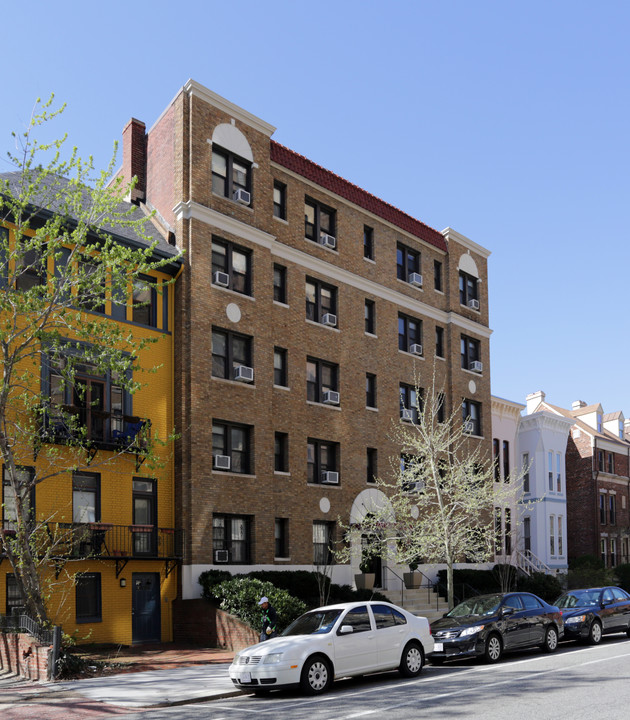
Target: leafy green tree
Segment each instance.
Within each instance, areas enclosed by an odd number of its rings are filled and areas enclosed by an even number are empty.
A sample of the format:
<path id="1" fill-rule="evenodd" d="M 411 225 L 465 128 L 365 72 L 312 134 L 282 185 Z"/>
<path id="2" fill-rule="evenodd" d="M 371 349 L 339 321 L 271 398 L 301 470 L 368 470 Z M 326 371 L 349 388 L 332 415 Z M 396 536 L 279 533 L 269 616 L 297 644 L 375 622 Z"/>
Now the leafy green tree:
<path id="1" fill-rule="evenodd" d="M 53 97 L 47 102 L 38 101 L 24 134 L 14 134 L 15 151 L 7 153 L 13 171 L 0 176 L 0 457 L 4 466 L 4 522 L 0 527 L 0 550 L 8 559 L 28 613 L 43 622 L 49 621 L 48 599 L 55 581 L 50 566 L 68 544 L 58 522 L 60 512 L 36 519 L 29 502 L 35 487 L 61 475 L 114 461 L 120 452 L 98 453 L 96 459 L 84 416 L 56 401 L 70 387 L 78 403 L 87 409 L 94 401 L 85 385 L 75 381 L 77 367 L 88 363 L 97 374 L 109 374 L 123 391 L 133 394 L 138 390 L 139 355 L 154 339 L 130 332 L 129 326 L 98 313 L 106 301 L 125 306 L 131 287 L 138 283 L 149 285 L 145 276 L 173 261 L 174 257 L 156 255 L 143 212 L 123 200 L 133 187 L 113 177 L 116 149 L 107 170 L 95 172 L 92 159 L 82 160 L 75 147 L 64 160 L 65 138 L 41 145 L 36 137 L 44 125 L 58 118 L 63 109 L 52 109 Z M 143 437 L 140 449 L 148 468 L 159 462 L 155 438 Z M 42 382 L 42 366 L 52 369 L 54 387 Z M 63 443 L 57 442 L 55 428 L 64 427 Z"/>
<path id="2" fill-rule="evenodd" d="M 493 465 L 477 438 L 471 437 L 467 418 L 463 418 L 462 407 L 456 407 L 449 416 L 444 411 L 444 394 L 437 388 L 435 378 L 423 398 L 420 388 L 416 388 L 417 401 L 413 422 L 397 422 L 393 423 L 392 438 L 402 453 L 391 460 L 392 472 L 390 478 L 377 478 L 375 485 L 381 497 L 366 508 L 362 521 L 345 528 L 345 545 L 336 552 L 339 561 L 348 561 L 355 547 L 362 543 L 364 556 L 372 554 L 393 560 L 396 564 L 412 566 L 420 560 L 425 563 L 442 563 L 446 565 L 448 601 L 450 607 L 454 605 L 453 584 L 453 569 L 456 562 L 485 562 L 493 557 L 495 530 L 493 507 L 517 506 L 520 475 L 513 475 L 507 483 L 494 483 Z"/>

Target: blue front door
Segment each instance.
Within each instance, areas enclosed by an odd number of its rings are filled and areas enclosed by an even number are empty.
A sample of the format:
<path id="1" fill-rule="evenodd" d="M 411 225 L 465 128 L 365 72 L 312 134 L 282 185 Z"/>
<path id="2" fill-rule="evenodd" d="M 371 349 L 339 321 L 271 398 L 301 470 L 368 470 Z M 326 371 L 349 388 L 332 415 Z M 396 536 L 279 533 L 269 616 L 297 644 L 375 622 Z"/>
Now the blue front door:
<path id="1" fill-rule="evenodd" d="M 161 638 L 160 595 L 160 573 L 132 573 L 133 592 L 132 599 L 132 643 L 160 642 Z"/>

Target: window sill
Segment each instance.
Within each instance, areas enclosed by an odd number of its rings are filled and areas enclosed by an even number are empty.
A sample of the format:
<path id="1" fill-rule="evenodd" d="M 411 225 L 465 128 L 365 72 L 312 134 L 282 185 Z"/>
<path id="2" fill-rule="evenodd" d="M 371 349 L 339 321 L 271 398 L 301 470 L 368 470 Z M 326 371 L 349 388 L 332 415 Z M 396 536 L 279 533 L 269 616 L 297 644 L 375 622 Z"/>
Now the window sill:
<path id="1" fill-rule="evenodd" d="M 483 371 L 479 372 L 465 368 L 461 368 L 462 371 L 466 373 L 475 377 L 483 377 Z"/>
<path id="2" fill-rule="evenodd" d="M 282 218 L 272 214 L 272 216 L 274 220 L 282 223 L 288 226 L 289 224 L 288 220 L 286 218 Z"/>
<path id="3" fill-rule="evenodd" d="M 246 386 L 255 389 L 256 385 L 253 381 L 252 383 L 246 382 L 242 382 L 237 380 L 233 380 L 226 378 L 220 378 L 212 375 L 212 380 L 221 383 L 227 383 L 231 385 L 242 386 Z"/>
<path id="4" fill-rule="evenodd" d="M 376 407 L 370 406 L 366 406 L 366 410 L 368 410 L 374 412 L 378 412 L 378 408 Z"/>
<path id="5" fill-rule="evenodd" d="M 232 205 L 254 213 L 253 204 L 253 196 L 249 205 L 245 205 L 234 200 L 228 196 L 219 194 L 213 191 L 212 194 L 213 197 L 226 201 Z M 250 195 L 254 195 L 251 192 Z"/>
<path id="6" fill-rule="evenodd" d="M 426 359 L 424 354 L 422 355 L 418 355 L 411 353 L 410 352 L 398 349 L 398 352 L 416 359 L 423 360 L 423 361 Z"/>
<path id="7" fill-rule="evenodd" d="M 446 360 L 447 359 L 443 356 L 435 354 L 437 355 L 434 356 L 436 360 L 440 360 L 445 362 Z"/>
<path id="8" fill-rule="evenodd" d="M 289 562 L 291 559 L 291 557 L 289 556 L 287 557 L 274 557 L 274 562 Z"/>
<path id="9" fill-rule="evenodd" d="M 338 246 L 338 240 L 335 235 L 336 244 L 335 249 L 330 248 L 323 245 L 319 242 L 317 240 L 313 240 L 307 237 L 303 238 L 308 242 L 313 244 L 325 250 L 334 254 L 339 255 Z"/>
<path id="10" fill-rule="evenodd" d="M 364 334 L 368 337 L 377 339 L 378 337 L 376 334 L 372 333 L 366 331 Z"/>
<path id="11" fill-rule="evenodd" d="M 342 488 L 341 483 L 337 484 L 319 483 L 307 482 L 307 487 L 320 488 L 333 488 L 338 490 Z M 333 471 L 336 472 L 338 471 Z"/>
<path id="12" fill-rule="evenodd" d="M 281 307 L 288 308 L 290 307 L 289 304 L 285 303 L 275 300 L 273 300 L 273 304 Z"/>
<path id="13" fill-rule="evenodd" d="M 307 400 L 307 405 L 315 406 L 324 408 L 332 410 L 341 411 L 341 405 L 326 404 L 321 402 L 318 402 Z"/>
<path id="14" fill-rule="evenodd" d="M 340 332 L 340 329 L 336 326 L 332 327 L 327 325 L 322 324 L 324 323 L 314 321 L 307 318 L 305 318 L 306 323 L 312 325 L 322 328 L 329 331 Z"/>
<path id="15" fill-rule="evenodd" d="M 211 287 L 213 288 L 241 298 L 245 298 L 252 301 L 255 301 L 255 296 L 251 295 L 227 288 L 220 285 L 214 284 L 216 283 L 211 283 Z"/>
<path id="16" fill-rule="evenodd" d="M 424 286 L 418 287 L 410 284 L 408 281 L 402 280 L 400 278 L 396 278 L 397 282 L 413 290 L 421 292 L 424 292 Z"/>
<path id="17" fill-rule="evenodd" d="M 212 472 L 214 475 L 238 477 L 243 479 L 254 480 L 256 479 L 256 475 L 252 474 L 241 473 L 234 471 L 228 471 L 218 470 L 213 468 Z"/>
<path id="18" fill-rule="evenodd" d="M 289 386 L 279 385 L 274 384 L 272 388 L 285 391 L 289 391 L 290 389 L 290 387 Z"/>
<path id="19" fill-rule="evenodd" d="M 285 477 L 287 477 L 287 478 L 291 477 L 291 473 L 287 471 L 280 471 L 274 470 L 274 475 Z"/>
<path id="20" fill-rule="evenodd" d="M 374 259 L 370 258 L 364 256 L 364 261 L 374 265 L 376 265 L 376 261 Z"/>
<path id="21" fill-rule="evenodd" d="M 475 313 L 479 315 L 481 312 L 481 307 L 478 309 L 476 309 L 472 308 L 465 304 L 460 303 L 460 307 L 464 308 L 469 311 Z"/>

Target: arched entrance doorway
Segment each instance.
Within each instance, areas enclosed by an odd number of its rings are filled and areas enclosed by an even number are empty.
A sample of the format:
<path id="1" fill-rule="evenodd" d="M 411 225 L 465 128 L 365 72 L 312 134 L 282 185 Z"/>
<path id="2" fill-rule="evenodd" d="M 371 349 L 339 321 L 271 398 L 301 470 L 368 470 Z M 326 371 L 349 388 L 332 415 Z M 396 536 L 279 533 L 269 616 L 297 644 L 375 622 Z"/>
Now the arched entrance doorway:
<path id="1" fill-rule="evenodd" d="M 358 574 L 364 559 L 367 566 L 366 571 L 375 574 L 375 588 L 387 588 L 387 582 L 384 562 L 382 556 L 378 555 L 367 556 L 365 549 L 371 539 L 366 535 L 353 535 L 351 541 L 351 566 L 353 573 Z M 369 488 L 358 494 L 353 503 L 350 513 L 350 526 L 356 526 L 371 512 L 390 506 L 389 500 L 385 494 L 376 488 Z"/>

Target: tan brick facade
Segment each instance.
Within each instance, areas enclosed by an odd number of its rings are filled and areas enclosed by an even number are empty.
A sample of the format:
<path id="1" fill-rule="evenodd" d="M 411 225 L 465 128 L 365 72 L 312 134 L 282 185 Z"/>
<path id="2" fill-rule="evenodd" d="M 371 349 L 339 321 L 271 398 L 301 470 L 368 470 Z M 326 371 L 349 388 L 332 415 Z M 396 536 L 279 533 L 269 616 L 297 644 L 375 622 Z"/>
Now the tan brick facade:
<path id="1" fill-rule="evenodd" d="M 213 566 L 213 516 L 218 513 L 246 516 L 251 520 L 251 564 L 311 567 L 313 562 L 313 521 L 347 521 L 352 503 L 367 487 L 367 448 L 377 449 L 379 475 L 390 473 L 390 459 L 400 453 L 389 439 L 392 422 L 400 422 L 399 383 L 430 385 L 433 372 L 445 389 L 449 409 L 467 399 L 481 404 L 481 441 L 489 456 L 491 435 L 487 251 L 452 230 L 439 233 L 273 142 L 271 127 L 190 81 L 149 131 L 147 138 L 147 203 L 172 224 L 187 265 L 176 289 L 176 422 L 181 435 L 176 452 L 178 482 L 177 503 L 188 540 L 184 574 L 184 598 L 198 596 L 198 570 Z M 245 138 L 253 155 L 250 207 L 212 192 L 212 138 L 218 126 L 231 126 Z M 254 382 L 248 384 L 212 377 L 212 328 L 250 336 Z M 213 420 L 249 426 L 252 470 L 247 474 L 213 470 Z M 251 253 L 251 296 L 213 285 L 212 254 L 213 236 Z M 339 406 L 307 402 L 306 365 L 308 356 L 337 365 Z M 339 486 L 307 482 L 307 438 L 337 443 Z M 305 285 L 307 277 L 334 287 L 337 293 L 336 328 L 305 319 Z M 305 238 L 304 210 L 305 196 L 335 210 L 335 251 Z M 397 278 L 397 242 L 421 254 L 422 290 Z M 398 349 L 398 313 L 422 321 L 422 357 Z M 479 311 L 460 304 L 460 269 L 477 268 Z M 482 372 L 461 369 L 461 335 L 478 339 Z M 288 472 L 274 472 L 274 433 L 288 434 Z M 274 349 L 285 348 L 288 361 L 288 389 L 274 386 Z M 288 551 L 286 559 L 275 558 L 274 531 L 276 517 L 288 520 Z M 286 267 L 287 303 L 274 302 L 273 264 Z M 273 216 L 274 180 L 286 185 L 286 221 Z M 377 410 L 366 408 L 366 372 L 376 376 Z M 375 333 L 364 332 L 365 299 L 375 302 Z M 374 259 L 364 259 L 363 226 L 373 228 Z M 436 325 L 444 330 L 444 358 L 435 358 Z M 434 260 L 442 264 L 442 292 L 434 287 Z M 282 159 L 289 155 L 296 160 L 289 169 Z M 228 563 L 231 570 L 248 570 Z"/>

